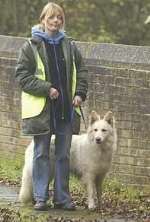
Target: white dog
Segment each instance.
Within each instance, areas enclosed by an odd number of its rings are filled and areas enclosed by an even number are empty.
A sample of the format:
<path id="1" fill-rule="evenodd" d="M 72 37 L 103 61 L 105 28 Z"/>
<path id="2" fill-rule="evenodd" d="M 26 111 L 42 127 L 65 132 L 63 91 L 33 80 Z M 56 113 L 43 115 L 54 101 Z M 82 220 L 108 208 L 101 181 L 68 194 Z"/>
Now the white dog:
<path id="1" fill-rule="evenodd" d="M 112 112 L 108 111 L 102 120 L 100 117 L 95 111 L 92 111 L 89 120 L 89 125 L 87 133 L 79 135 L 73 135 L 71 148 L 70 159 L 70 167 L 72 172 L 74 172 L 81 177 L 86 186 L 87 190 L 88 200 L 88 208 L 92 210 L 96 208 L 96 207 L 100 207 L 100 202 L 102 190 L 102 183 L 111 165 L 112 155 L 113 152 L 116 148 L 117 139 L 116 135 L 116 131 L 114 125 L 114 120 Z M 32 190 L 32 169 L 33 149 L 34 143 L 32 141 L 26 150 L 25 155 L 25 164 L 23 170 L 22 180 L 22 184 L 19 196 L 19 200 L 23 203 L 31 202 L 33 197 Z M 53 145 L 50 155 L 51 163 L 51 167 L 55 166 L 54 165 L 54 158 Z M 54 144 L 54 139 L 52 139 L 52 144 Z M 97 198 L 97 202 L 95 201 Z"/>

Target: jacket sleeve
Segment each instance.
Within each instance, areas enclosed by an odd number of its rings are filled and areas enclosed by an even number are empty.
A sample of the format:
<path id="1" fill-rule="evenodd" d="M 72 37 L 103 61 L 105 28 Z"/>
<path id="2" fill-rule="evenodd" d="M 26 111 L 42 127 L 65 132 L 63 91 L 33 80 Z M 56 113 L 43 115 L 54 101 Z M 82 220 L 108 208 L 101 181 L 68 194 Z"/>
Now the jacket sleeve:
<path id="1" fill-rule="evenodd" d="M 74 51 L 75 61 L 77 73 L 77 79 L 76 90 L 75 95 L 77 95 L 81 96 L 82 100 L 84 101 L 86 98 L 86 96 L 88 88 L 88 72 L 87 68 L 86 68 L 82 57 L 80 52 L 75 44 L 76 43 L 73 43 Z"/>
<path id="2" fill-rule="evenodd" d="M 20 51 L 17 63 L 15 77 L 21 88 L 24 92 L 31 94 L 35 96 L 42 96 L 47 97 L 49 92 L 50 86 L 51 88 L 51 83 L 47 81 L 39 79 L 34 75 L 36 70 L 36 63 L 34 54 L 29 42 L 27 40 Z"/>

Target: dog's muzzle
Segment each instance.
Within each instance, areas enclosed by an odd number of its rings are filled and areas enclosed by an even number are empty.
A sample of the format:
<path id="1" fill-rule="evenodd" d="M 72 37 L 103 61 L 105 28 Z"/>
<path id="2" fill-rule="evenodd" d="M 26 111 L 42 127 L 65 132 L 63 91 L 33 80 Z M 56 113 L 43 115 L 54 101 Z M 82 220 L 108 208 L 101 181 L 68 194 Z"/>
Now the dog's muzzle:
<path id="1" fill-rule="evenodd" d="M 96 138 L 96 142 L 97 144 L 101 144 L 102 140 L 101 142 L 101 138 Z"/>

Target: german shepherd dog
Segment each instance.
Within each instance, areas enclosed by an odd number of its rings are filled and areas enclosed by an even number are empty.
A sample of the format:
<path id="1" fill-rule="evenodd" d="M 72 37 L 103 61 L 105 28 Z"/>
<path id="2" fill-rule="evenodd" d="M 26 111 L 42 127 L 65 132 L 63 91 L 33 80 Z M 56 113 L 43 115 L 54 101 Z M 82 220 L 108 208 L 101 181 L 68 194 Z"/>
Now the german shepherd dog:
<path id="1" fill-rule="evenodd" d="M 89 117 L 89 125 L 86 133 L 79 135 L 73 135 L 72 140 L 70 155 L 70 170 L 77 175 L 82 178 L 83 183 L 86 185 L 88 200 L 88 209 L 93 210 L 100 207 L 101 203 L 102 185 L 104 179 L 111 166 L 113 152 L 116 148 L 117 140 L 116 131 L 114 121 L 113 113 L 109 110 L 101 120 L 100 116 L 94 111 L 92 111 Z M 23 169 L 22 182 L 20 191 L 19 196 L 19 200 L 23 203 L 31 202 L 33 198 L 32 187 L 32 170 L 33 150 L 34 144 L 33 139 L 26 150 L 25 155 L 25 164 Z M 54 138 L 52 138 L 52 144 L 50 153 L 51 165 L 50 167 L 54 170 Z"/>

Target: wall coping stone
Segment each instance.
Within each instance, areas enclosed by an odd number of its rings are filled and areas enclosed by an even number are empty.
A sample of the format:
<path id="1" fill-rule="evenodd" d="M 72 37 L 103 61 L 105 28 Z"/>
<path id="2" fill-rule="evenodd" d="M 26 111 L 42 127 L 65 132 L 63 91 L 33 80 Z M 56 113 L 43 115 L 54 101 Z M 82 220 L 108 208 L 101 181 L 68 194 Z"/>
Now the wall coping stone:
<path id="1" fill-rule="evenodd" d="M 119 44 L 105 43 L 83 42 L 76 42 L 80 49 L 85 60 L 87 60 L 89 66 L 90 64 L 95 65 L 102 65 L 120 67 L 124 67 L 129 69 L 132 68 L 140 69 L 145 70 L 150 70 L 150 47 L 148 46 L 141 46 L 125 45 Z M 22 37 L 8 36 L 0 35 L 0 57 L 12 57 L 16 58 L 19 50 L 27 38 Z"/>

